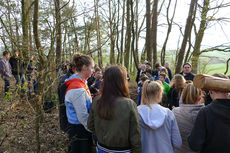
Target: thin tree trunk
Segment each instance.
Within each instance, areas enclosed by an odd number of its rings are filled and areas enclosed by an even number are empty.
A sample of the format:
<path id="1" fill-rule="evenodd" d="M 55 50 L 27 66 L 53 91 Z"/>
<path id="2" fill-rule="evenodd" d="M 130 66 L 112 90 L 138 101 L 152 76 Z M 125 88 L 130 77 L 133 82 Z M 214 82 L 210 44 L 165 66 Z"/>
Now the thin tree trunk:
<path id="1" fill-rule="evenodd" d="M 54 1 L 55 5 L 55 9 L 56 23 L 56 65 L 59 65 L 61 63 L 62 47 L 62 32 L 61 17 L 61 13 L 60 6 L 61 0 L 56 0 Z"/>
<path id="2" fill-rule="evenodd" d="M 110 30 L 110 64 L 114 64 L 115 63 L 114 50 L 115 45 L 114 36 L 114 32 L 113 34 L 114 31 L 113 26 L 114 28 L 113 21 L 112 13 L 111 6 L 111 0 L 109 2 L 109 16 Z"/>
<path id="3" fill-rule="evenodd" d="M 152 45 L 151 41 L 152 43 L 151 30 L 151 20 L 150 5 L 150 0 L 146 0 L 146 44 L 144 45 L 146 45 L 145 49 L 146 48 L 147 55 L 147 59 L 151 64 L 152 62 Z"/>
<path id="4" fill-rule="evenodd" d="M 190 35 L 193 23 L 191 22 L 192 20 L 193 15 L 195 6 L 197 5 L 197 0 L 191 0 L 190 7 L 187 20 L 185 29 L 184 36 L 181 47 L 179 51 L 177 63 L 176 67 L 175 74 L 180 72 L 182 64 L 184 57 L 184 55 L 188 39 L 189 35 Z"/>
<path id="5" fill-rule="evenodd" d="M 177 4 L 177 0 L 175 2 L 173 13 L 173 14 L 170 20 L 169 19 L 169 11 L 171 4 L 171 0 L 168 2 L 166 17 L 167 15 L 167 18 L 168 28 L 166 36 L 161 52 L 161 64 L 164 65 L 165 65 L 165 58 L 166 48 L 170 33 L 171 33 L 173 20 L 174 18 Z"/>
<path id="6" fill-rule="evenodd" d="M 126 9 L 125 4 L 125 0 L 123 0 L 123 8 L 122 19 L 122 23 L 121 36 L 121 40 L 120 55 L 120 63 L 122 66 L 123 62 L 123 46 L 124 40 L 123 42 L 124 38 L 123 39 L 124 35 L 124 29 L 125 15 L 125 7 Z"/>
<path id="7" fill-rule="evenodd" d="M 101 41 L 100 23 L 100 17 L 98 11 L 98 6 L 99 0 L 96 0 L 94 1 L 95 5 L 95 13 L 96 27 L 97 37 L 97 41 L 98 57 L 98 64 L 101 69 L 103 65 L 102 56 Z"/>
<path id="8" fill-rule="evenodd" d="M 131 26 L 132 34 L 131 50 L 133 55 L 134 61 L 134 63 L 137 70 L 138 68 L 138 63 L 139 65 L 138 57 L 138 53 L 136 52 L 135 45 L 135 35 L 136 37 L 134 26 L 134 19 L 135 21 L 133 6 L 133 1 L 131 1 L 131 24 L 132 28 Z M 132 59 L 132 56 L 131 57 Z M 131 63 L 132 65 L 132 62 Z"/>
<path id="9" fill-rule="evenodd" d="M 39 65 L 39 70 L 40 72 L 38 76 L 38 93 L 36 94 L 40 95 L 42 90 L 41 91 L 43 84 L 41 82 L 41 75 L 42 70 L 44 67 L 43 54 L 41 49 L 41 45 L 39 36 L 38 27 L 38 19 L 39 13 L 38 15 L 39 7 L 39 0 L 35 0 L 34 9 L 34 14 L 33 27 L 33 31 L 35 42 L 36 47 L 38 51 L 40 64 Z M 36 107 L 35 105 L 36 115 L 35 125 L 36 139 L 36 152 L 39 153 L 40 153 L 41 150 L 40 145 L 40 133 L 39 135 L 40 128 L 41 110 L 41 109 L 40 105 L 42 101 L 42 98 L 37 98 Z"/>
<path id="10" fill-rule="evenodd" d="M 118 13 L 117 19 L 116 32 L 117 32 L 116 35 L 117 35 L 116 42 L 116 46 L 118 54 L 117 59 L 117 63 L 121 62 L 120 61 L 120 56 L 121 52 L 120 54 L 119 41 L 119 34 L 120 36 L 119 27 L 120 13 L 120 0 L 118 0 L 118 8 L 117 15 Z"/>
<path id="11" fill-rule="evenodd" d="M 131 27 L 130 18 L 130 4 L 132 0 L 127 0 L 127 5 L 126 3 L 127 9 L 127 14 L 126 25 L 127 23 L 126 36 L 125 51 L 125 66 L 127 69 L 128 71 L 129 69 L 129 61 L 130 57 L 129 59 L 130 54 L 130 50 L 131 34 L 131 29 L 130 25 Z"/>
<path id="12" fill-rule="evenodd" d="M 192 59 L 192 71 L 193 73 L 197 73 L 198 69 L 198 64 L 200 52 L 200 47 L 203 39 L 205 28 L 206 30 L 207 24 L 207 14 L 209 10 L 209 6 L 210 0 L 204 0 L 203 5 L 201 16 L 201 18 L 200 27 L 196 37 L 194 48 Z"/>
<path id="13" fill-rule="evenodd" d="M 157 24 L 158 20 L 157 22 L 158 16 L 158 11 L 157 13 L 158 5 L 158 0 L 154 0 L 153 8 L 152 12 L 153 10 L 152 22 L 152 26 L 151 30 L 153 31 L 151 31 L 152 37 L 152 41 L 153 57 L 153 63 L 154 65 L 157 61 Z"/>

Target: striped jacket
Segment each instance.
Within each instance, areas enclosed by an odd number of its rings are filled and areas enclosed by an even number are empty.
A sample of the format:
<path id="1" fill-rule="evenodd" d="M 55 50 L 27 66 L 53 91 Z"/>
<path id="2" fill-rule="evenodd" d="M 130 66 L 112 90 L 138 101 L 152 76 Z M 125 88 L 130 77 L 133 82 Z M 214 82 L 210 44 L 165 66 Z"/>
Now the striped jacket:
<path id="1" fill-rule="evenodd" d="M 89 114 L 91 107 L 92 100 L 91 95 L 89 89 L 85 80 L 81 80 L 77 75 L 78 74 L 74 74 L 71 76 L 65 82 L 65 83 L 67 87 L 67 91 L 65 97 L 66 112 L 68 120 L 69 123 L 74 124 L 82 124 L 87 130 L 87 122 Z"/>

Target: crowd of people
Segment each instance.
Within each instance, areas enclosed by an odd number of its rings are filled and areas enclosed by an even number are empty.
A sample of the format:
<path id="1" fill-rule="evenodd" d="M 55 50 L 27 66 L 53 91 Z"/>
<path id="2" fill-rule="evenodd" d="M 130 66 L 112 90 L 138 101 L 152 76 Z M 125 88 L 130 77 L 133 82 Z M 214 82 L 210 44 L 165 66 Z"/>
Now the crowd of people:
<path id="1" fill-rule="evenodd" d="M 12 54 L 13 54 L 10 58 L 10 52 L 6 51 L 3 52 L 3 56 L 4 57 L 0 58 L 0 74 L 5 83 L 4 92 L 6 97 L 9 93 L 10 81 L 13 76 L 15 80 L 15 91 L 19 91 L 25 92 L 25 82 L 27 81 L 28 90 L 31 95 L 32 92 L 36 93 L 37 91 L 36 68 L 36 66 L 32 63 L 37 60 L 36 59 L 35 57 L 31 57 L 27 64 L 20 58 L 18 50 L 13 50 Z"/>
<path id="2" fill-rule="evenodd" d="M 147 61 L 140 65 L 137 73 L 136 82 L 138 86 L 138 100 L 134 102 L 130 97 L 128 82 L 129 78 L 126 69 L 119 65 L 112 66 L 108 64 L 105 69 L 95 66 L 94 61 L 90 56 L 78 53 L 73 56 L 73 60 L 68 66 L 68 71 L 60 77 L 60 81 L 58 87 L 60 128 L 69 135 L 69 141 L 68 153 L 91 153 L 93 152 L 104 153 L 182 153 L 201 152 L 202 153 L 230 153 L 230 88 L 226 91 L 220 90 L 221 86 L 225 86 L 230 83 L 230 78 L 226 75 L 217 73 L 213 75 L 213 83 L 217 80 L 221 80 L 224 82 L 218 89 L 204 90 L 197 87 L 193 81 L 196 75 L 191 72 L 192 68 L 190 63 L 183 64 L 183 71 L 179 74 L 173 75 L 168 63 L 163 67 L 157 62 L 153 71 L 151 64 Z M 24 72 L 19 68 L 24 66 L 18 57 L 18 52 L 14 50 L 14 54 L 10 59 L 9 52 L 3 52 L 3 58 L 0 59 L 0 72 L 5 84 L 5 92 L 9 92 L 9 80 L 13 74 L 17 84 L 26 82 L 23 74 L 27 74 L 27 78 L 31 72 Z"/>
<path id="3" fill-rule="evenodd" d="M 225 92 L 214 90 L 205 91 L 198 88 L 192 83 L 196 74 L 191 73 L 191 66 L 188 62 L 183 65 L 183 72 L 173 75 L 168 63 L 163 67 L 157 62 L 155 66 L 155 71 L 151 68 L 151 64 L 147 62 L 139 65 L 136 81 L 138 85 L 138 99 L 136 103 L 131 99 L 129 94 L 127 73 L 125 68 L 118 65 L 114 66 L 109 66 L 104 69 L 94 66 L 94 62 L 92 58 L 86 55 L 80 54 L 75 54 L 69 72 L 62 76 L 59 84 L 60 116 L 60 124 L 62 130 L 68 133 L 70 141 L 69 150 L 70 153 L 89 153 L 93 152 L 104 153 L 127 153 L 131 152 L 142 153 L 168 153 L 172 152 L 183 153 L 199 152 L 206 153 L 226 153 L 230 152 L 230 100 L 229 91 Z M 225 74 L 214 74 L 215 78 L 224 79 L 229 83 L 230 80 Z M 91 146 L 96 143 L 96 148 Z"/>

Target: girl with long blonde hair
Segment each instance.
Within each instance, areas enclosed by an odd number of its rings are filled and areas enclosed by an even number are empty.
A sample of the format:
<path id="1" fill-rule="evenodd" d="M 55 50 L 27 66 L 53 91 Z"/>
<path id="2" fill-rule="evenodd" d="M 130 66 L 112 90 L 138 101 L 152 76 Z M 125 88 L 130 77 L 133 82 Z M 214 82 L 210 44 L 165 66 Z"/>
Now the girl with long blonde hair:
<path id="1" fill-rule="evenodd" d="M 180 147 L 182 142 L 181 143 L 181 138 L 175 117 L 171 111 L 167 108 L 163 107 L 159 104 L 161 101 L 162 97 L 163 87 L 159 82 L 155 81 L 145 81 L 143 86 L 142 99 L 141 104 L 138 108 L 140 122 L 141 130 L 142 149 L 142 153 L 159 153 L 163 152 L 172 153 L 174 152 L 174 147 Z"/>

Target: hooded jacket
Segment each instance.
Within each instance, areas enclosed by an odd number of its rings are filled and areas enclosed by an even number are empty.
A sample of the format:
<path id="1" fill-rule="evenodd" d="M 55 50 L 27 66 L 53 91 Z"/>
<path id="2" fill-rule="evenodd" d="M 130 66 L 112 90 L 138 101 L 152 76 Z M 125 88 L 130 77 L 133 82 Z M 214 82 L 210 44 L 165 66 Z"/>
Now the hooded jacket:
<path id="1" fill-rule="evenodd" d="M 193 127 L 196 119 L 197 115 L 201 108 L 205 107 L 204 106 L 203 104 L 193 105 L 195 104 L 181 104 L 180 107 L 175 107 L 172 111 L 174 114 L 176 118 L 180 132 L 182 139 L 182 145 L 180 148 L 176 148 L 175 151 L 177 153 L 195 153 L 189 148 L 188 144 L 187 139 L 192 130 Z"/>
<path id="2" fill-rule="evenodd" d="M 146 105 L 142 105 L 138 106 L 139 117 L 140 121 L 141 131 L 142 149 L 142 153 L 173 153 L 174 151 L 174 147 L 180 147 L 182 143 L 181 137 L 180 134 L 174 114 L 167 108 L 162 107 L 158 104 L 152 104 L 150 105 L 152 109 Z"/>
<path id="3" fill-rule="evenodd" d="M 67 91 L 65 97 L 66 112 L 69 124 L 82 124 L 87 130 L 87 122 L 91 107 L 92 100 L 89 89 L 85 80 L 81 80 L 77 75 L 78 74 L 74 74 L 68 78 L 65 82 L 65 83 L 67 87 Z"/>
<path id="4" fill-rule="evenodd" d="M 5 80 L 10 80 L 10 79 L 12 75 L 11 71 L 11 67 L 9 61 L 4 58 L 0 58 L 0 72 L 1 76 L 4 80 L 7 79 Z"/>
<path id="5" fill-rule="evenodd" d="M 199 111 L 197 118 L 191 133 L 189 137 L 188 138 L 188 142 L 191 149 L 195 151 L 199 151 L 202 153 L 230 153 L 230 99 L 216 99 L 210 104 Z"/>

